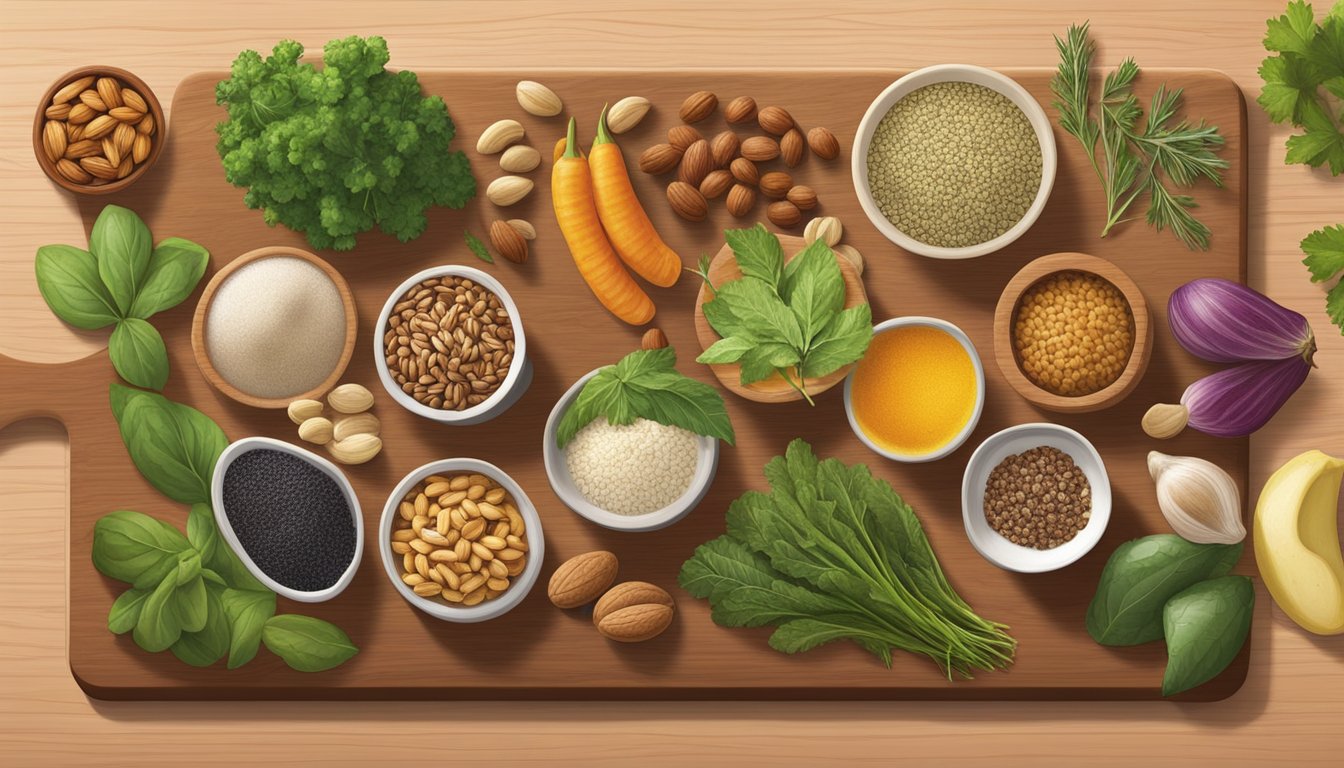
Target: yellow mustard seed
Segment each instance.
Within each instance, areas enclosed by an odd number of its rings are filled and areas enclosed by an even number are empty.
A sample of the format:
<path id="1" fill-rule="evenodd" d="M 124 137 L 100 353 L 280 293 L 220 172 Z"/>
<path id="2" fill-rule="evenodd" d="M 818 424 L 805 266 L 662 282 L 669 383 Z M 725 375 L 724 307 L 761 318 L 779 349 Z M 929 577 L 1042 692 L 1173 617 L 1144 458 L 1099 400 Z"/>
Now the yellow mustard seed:
<path id="1" fill-rule="evenodd" d="M 1020 300 L 1013 326 L 1014 348 L 1024 374 L 1035 384 L 1055 394 L 1067 396 L 1081 396 L 1100 391 L 1117 380 L 1128 362 L 1134 346 L 1134 322 L 1132 309 L 1117 287 L 1095 274 L 1074 271 L 1050 274 L 1027 289 Z"/>

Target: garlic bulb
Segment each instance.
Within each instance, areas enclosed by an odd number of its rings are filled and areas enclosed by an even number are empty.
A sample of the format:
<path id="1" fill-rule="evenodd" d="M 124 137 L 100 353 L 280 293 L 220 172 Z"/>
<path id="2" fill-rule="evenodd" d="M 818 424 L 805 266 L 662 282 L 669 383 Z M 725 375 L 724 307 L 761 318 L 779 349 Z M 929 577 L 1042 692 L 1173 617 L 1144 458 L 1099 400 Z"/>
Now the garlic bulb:
<path id="1" fill-rule="evenodd" d="M 1246 533 L 1241 517 L 1240 495 L 1234 481 L 1224 470 L 1205 460 L 1193 457 L 1171 456 L 1153 450 L 1148 455 L 1148 468 L 1156 484 L 1156 492 L 1160 509 L 1174 531 L 1191 542 L 1232 544 L 1243 540 Z"/>

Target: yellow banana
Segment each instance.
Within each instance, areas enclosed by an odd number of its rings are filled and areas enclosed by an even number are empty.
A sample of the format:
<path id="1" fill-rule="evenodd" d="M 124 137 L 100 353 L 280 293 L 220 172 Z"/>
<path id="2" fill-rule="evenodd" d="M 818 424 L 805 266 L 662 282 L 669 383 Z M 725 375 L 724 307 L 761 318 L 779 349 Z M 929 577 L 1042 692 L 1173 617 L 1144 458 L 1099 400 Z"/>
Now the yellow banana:
<path id="1" fill-rule="evenodd" d="M 1313 449 L 1292 459 L 1270 477 L 1260 495 L 1254 518 L 1254 539 L 1256 558 L 1262 578 L 1277 604 L 1301 627 L 1316 634 L 1328 635 L 1344 633 L 1344 556 L 1341 552 L 1337 519 L 1337 507 L 1341 483 L 1344 479 L 1344 461 Z"/>

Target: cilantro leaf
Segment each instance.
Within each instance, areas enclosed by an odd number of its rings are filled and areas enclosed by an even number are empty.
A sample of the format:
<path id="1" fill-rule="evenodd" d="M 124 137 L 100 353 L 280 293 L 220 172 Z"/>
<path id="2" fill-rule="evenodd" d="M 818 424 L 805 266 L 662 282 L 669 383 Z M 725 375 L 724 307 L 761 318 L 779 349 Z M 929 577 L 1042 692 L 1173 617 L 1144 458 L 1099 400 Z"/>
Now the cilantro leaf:
<path id="1" fill-rule="evenodd" d="M 1312 5 L 1300 0 L 1290 2 L 1284 15 L 1268 20 L 1266 36 L 1262 42 L 1267 50 L 1281 52 L 1306 53 L 1316 33 L 1316 27 Z"/>
<path id="2" fill-rule="evenodd" d="M 1314 167 L 1328 165 L 1333 175 L 1344 173 L 1344 134 L 1337 129 L 1333 120 L 1319 109 L 1308 110 L 1303 123 L 1304 133 L 1290 136 L 1287 141 L 1286 162 L 1292 164 L 1304 164 Z"/>
<path id="3" fill-rule="evenodd" d="M 763 225 L 758 223 L 754 228 L 725 231 L 725 239 L 733 252 L 739 267 L 745 277 L 753 277 L 763 281 L 772 288 L 776 287 L 780 280 L 784 262 L 784 254 L 777 237 L 768 231 Z"/>
<path id="4" fill-rule="evenodd" d="M 1308 267 L 1313 282 L 1324 282 L 1344 272 L 1344 225 L 1336 225 L 1312 232 L 1299 245 L 1307 257 L 1302 262 Z M 1327 313 L 1333 323 L 1339 327 L 1344 335 L 1344 278 L 1327 293 L 1326 307 Z"/>
<path id="5" fill-rule="evenodd" d="M 1311 3 L 1293 0 L 1283 16 L 1268 20 L 1264 44 L 1266 49 L 1276 54 L 1264 60 L 1258 72 L 1265 84 L 1257 100 L 1274 123 L 1290 122 L 1304 131 L 1287 140 L 1285 163 L 1328 167 L 1333 175 L 1344 173 L 1344 110 L 1337 114 L 1338 103 L 1331 104 L 1331 98 L 1344 99 L 1344 9 L 1344 3 L 1338 3 L 1318 25 Z"/>

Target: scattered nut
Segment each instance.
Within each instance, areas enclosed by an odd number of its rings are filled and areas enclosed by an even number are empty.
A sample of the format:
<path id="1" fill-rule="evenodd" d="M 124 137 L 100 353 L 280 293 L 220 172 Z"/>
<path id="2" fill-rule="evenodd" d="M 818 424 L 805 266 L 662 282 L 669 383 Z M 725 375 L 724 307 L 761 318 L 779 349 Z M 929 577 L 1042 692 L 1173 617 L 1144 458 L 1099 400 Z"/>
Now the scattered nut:
<path id="1" fill-rule="evenodd" d="M 636 127 L 644 118 L 651 108 L 649 100 L 643 97 L 629 96 L 617 101 L 609 110 L 607 116 L 607 127 L 614 134 L 624 133 Z"/>
<path id="2" fill-rule="evenodd" d="M 645 150 L 639 158 L 639 167 L 645 174 L 657 175 L 668 172 L 677 166 L 684 153 L 670 144 L 656 144 Z"/>
<path id="3" fill-rule="evenodd" d="M 727 193 L 726 207 L 730 214 L 736 218 L 742 218 L 749 214 L 755 203 L 756 193 L 752 187 L 737 182 Z"/>
<path id="4" fill-rule="evenodd" d="M 355 434 L 343 440 L 329 442 L 327 446 L 329 453 L 338 461 L 343 464 L 354 465 L 366 463 L 378 455 L 382 447 L 382 440 L 377 436 L 366 434 Z"/>
<path id="5" fill-rule="evenodd" d="M 786 132 L 780 140 L 780 150 L 782 158 L 789 167 L 794 167 L 801 163 L 807 151 L 806 141 L 800 131 L 795 128 Z"/>
<path id="6" fill-rule="evenodd" d="M 368 389 L 356 383 L 348 383 L 337 386 L 327 396 L 327 403 L 334 410 L 343 414 L 356 414 L 366 411 L 374 405 L 374 397 Z"/>
<path id="7" fill-rule="evenodd" d="M 761 193 L 768 198 L 777 199 L 785 198 L 789 190 L 794 186 L 792 178 L 788 173 L 780 171 L 773 171 L 760 176 L 759 185 Z"/>
<path id="8" fill-rule="evenodd" d="M 491 223 L 489 230 L 489 237 L 492 246 L 499 255 L 508 260 L 515 263 L 523 263 L 527 261 L 528 255 L 528 242 L 521 233 L 504 220 L 496 220 Z"/>
<path id="9" fill-rule="evenodd" d="M 515 145 L 506 149 L 501 156 L 499 163 L 501 170 L 510 173 L 524 173 L 532 171 L 540 165 L 541 157 L 539 150 L 527 145 Z"/>
<path id="10" fill-rule="evenodd" d="M 751 186 L 756 186 L 759 182 L 759 172 L 755 163 L 745 158 L 740 157 L 733 160 L 730 164 L 730 171 L 735 179 L 739 182 Z"/>
<path id="11" fill-rule="evenodd" d="M 702 139 L 690 145 L 682 156 L 678 173 L 678 179 L 692 186 L 697 186 L 713 168 L 713 161 L 709 143 Z"/>
<path id="12" fill-rule="evenodd" d="M 486 195 L 487 199 L 496 206 L 505 207 L 515 204 L 525 198 L 533 190 L 534 184 L 530 179 L 513 175 L 499 177 L 492 181 L 487 188 Z"/>
<path id="13" fill-rule="evenodd" d="M 521 124 L 515 120 L 509 119 L 504 119 L 496 122 L 485 129 L 478 139 L 476 147 L 478 153 L 486 155 L 495 154 L 501 152 L 510 145 L 522 139 L 525 134 L 525 130 Z"/>
<path id="14" fill-rule="evenodd" d="M 814 190 L 810 187 L 803 185 L 795 185 L 786 193 L 786 199 L 801 210 L 805 211 L 813 209 L 817 204 L 817 196 Z"/>
<path id="15" fill-rule="evenodd" d="M 604 637 L 619 642 L 642 642 L 653 638 L 665 631 L 670 625 L 674 614 L 673 609 L 665 605 L 655 604 L 641 604 L 620 609 L 605 616 L 597 625 L 598 630 Z"/>
<path id="16" fill-rule="evenodd" d="M 630 581 L 615 585 L 598 600 L 593 609 L 593 621 L 596 626 L 607 616 L 619 610 L 633 606 L 647 604 L 662 605 L 674 610 L 676 604 L 666 590 L 648 582 Z"/>
<path id="17" fill-rule="evenodd" d="M 1141 425 L 1144 432 L 1155 439 L 1168 439 L 1174 437 L 1184 430 L 1188 423 L 1189 411 L 1184 405 L 1176 404 L 1155 404 L 1142 416 Z"/>
<path id="18" fill-rule="evenodd" d="M 840 221 L 835 217 L 825 216 L 812 219 L 806 226 L 804 230 L 804 240 L 807 245 L 817 240 L 822 240 L 830 247 L 834 248 L 843 235 L 843 228 Z"/>
<path id="19" fill-rule="evenodd" d="M 545 85 L 534 81 L 525 80 L 519 82 L 516 87 L 516 97 L 520 106 L 529 113 L 536 116 L 549 117 L 557 115 L 563 110 L 563 103 L 557 94 Z"/>
<path id="20" fill-rule="evenodd" d="M 734 182 L 732 174 L 728 170 L 720 169 L 711 172 L 704 177 L 699 186 L 699 190 L 706 199 L 715 199 L 725 194 Z"/>
<path id="21" fill-rule="evenodd" d="M 357 434 L 370 434 L 379 437 L 381 430 L 381 421 L 372 413 L 367 411 L 358 414 L 348 415 L 338 415 L 333 422 L 333 429 L 332 438 L 338 440 L 344 440 Z"/>
<path id="22" fill-rule="evenodd" d="M 822 127 L 814 127 L 808 131 L 807 142 L 813 153 L 824 160 L 833 160 L 838 156 L 840 147 L 837 138 L 829 129 Z"/>
<path id="23" fill-rule="evenodd" d="M 794 204 L 785 200 L 781 200 L 770 204 L 767 209 L 767 218 L 773 223 L 780 227 L 791 227 L 797 225 L 801 220 L 801 212 Z"/>
<path id="24" fill-rule="evenodd" d="M 865 264 L 861 253 L 851 245 L 844 244 L 831 246 L 832 250 L 846 259 L 853 265 L 857 274 L 861 276 L 864 271 Z"/>
<path id="25" fill-rule="evenodd" d="M 790 130 L 794 128 L 795 123 L 791 115 L 781 107 L 769 106 L 760 110 L 758 121 L 761 129 L 776 136 L 781 136 Z"/>
<path id="26" fill-rule="evenodd" d="M 292 401 L 287 408 L 287 414 L 291 421 L 297 425 L 302 423 L 307 420 L 321 415 L 323 411 L 323 406 L 320 401 L 309 399 Z"/>
<path id="27" fill-rule="evenodd" d="M 755 162 L 767 162 L 780 156 L 780 147 L 774 139 L 764 136 L 754 136 L 748 138 L 741 143 L 740 152 L 742 157 Z"/>
<path id="28" fill-rule="evenodd" d="M 705 198 L 696 187 L 681 181 L 674 181 L 667 187 L 667 198 L 674 212 L 683 219 L 694 222 L 703 221 L 708 215 L 708 206 Z"/>
<path id="29" fill-rule="evenodd" d="M 740 146 L 740 141 L 737 135 L 731 130 L 725 130 L 715 136 L 711 144 L 711 154 L 715 168 L 726 168 L 737 156 Z"/>
<path id="30" fill-rule="evenodd" d="M 529 221 L 521 219 L 511 219 L 506 222 L 518 232 L 526 240 L 531 241 L 536 239 L 537 235 L 535 228 Z"/>
<path id="31" fill-rule="evenodd" d="M 724 116 L 727 123 L 732 124 L 739 124 L 747 122 L 756 116 L 757 106 L 753 98 L 746 96 L 741 96 L 734 99 L 728 103 L 724 110 Z"/>
<path id="32" fill-rule="evenodd" d="M 664 348 L 668 346 L 668 340 L 664 332 L 657 328 L 651 328 L 643 334 L 641 341 L 641 349 L 646 350 L 651 350 Z"/>
<path id="33" fill-rule="evenodd" d="M 616 555 L 608 551 L 593 551 L 573 557 L 561 564 L 553 573 L 548 584 L 548 596 L 553 604 L 562 609 L 575 608 L 597 600 L 615 580 L 619 565 Z"/>
<path id="34" fill-rule="evenodd" d="M 708 91 L 700 91 L 691 95 L 683 102 L 679 114 L 683 122 L 688 123 L 698 122 L 708 117 L 717 108 L 718 100 L 714 94 Z"/>
<path id="35" fill-rule="evenodd" d="M 668 130 L 668 143 L 681 152 L 685 151 L 693 144 L 698 141 L 703 140 L 703 136 L 698 130 L 691 126 L 687 125 L 676 125 Z"/>
<path id="36" fill-rule="evenodd" d="M 333 426 L 330 420 L 321 416 L 308 419 L 299 425 L 298 436 L 304 441 L 320 445 L 325 445 L 333 439 Z"/>

